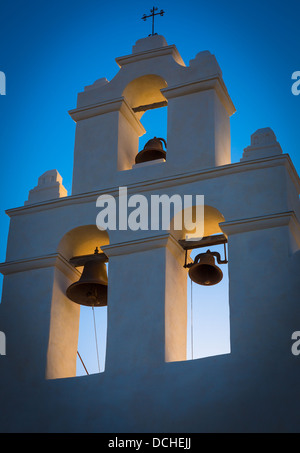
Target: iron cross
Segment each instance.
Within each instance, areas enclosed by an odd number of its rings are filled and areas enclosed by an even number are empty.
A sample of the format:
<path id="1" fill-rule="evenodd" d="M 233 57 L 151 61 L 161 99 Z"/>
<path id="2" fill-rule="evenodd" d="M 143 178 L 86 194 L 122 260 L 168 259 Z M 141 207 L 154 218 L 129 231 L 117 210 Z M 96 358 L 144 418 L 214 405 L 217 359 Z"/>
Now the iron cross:
<path id="1" fill-rule="evenodd" d="M 158 33 L 154 33 L 154 17 L 157 15 L 163 16 L 165 12 L 162 10 L 159 12 L 155 13 L 155 11 L 158 11 L 158 8 L 153 6 L 154 7 L 150 10 L 151 14 L 147 16 L 146 14 L 143 15 L 142 20 L 146 21 L 146 19 L 152 17 L 152 34 L 148 35 L 151 36 L 153 36 L 157 34 Z"/>

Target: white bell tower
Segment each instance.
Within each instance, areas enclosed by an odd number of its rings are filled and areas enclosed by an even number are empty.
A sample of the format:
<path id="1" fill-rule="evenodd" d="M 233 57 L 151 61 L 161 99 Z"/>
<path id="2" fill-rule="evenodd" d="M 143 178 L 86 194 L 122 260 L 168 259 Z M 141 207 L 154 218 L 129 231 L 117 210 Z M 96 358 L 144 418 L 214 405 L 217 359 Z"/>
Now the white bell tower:
<path id="1" fill-rule="evenodd" d="M 121 432 L 217 432 L 276 430 L 280 425 L 296 429 L 299 406 L 299 363 L 291 353 L 291 335 L 299 329 L 300 257 L 300 180 L 289 156 L 283 152 L 271 128 L 264 128 L 254 133 L 239 162 L 231 162 L 230 119 L 235 109 L 224 82 L 221 70 L 214 55 L 207 51 L 200 52 L 186 66 L 174 44 L 169 46 L 163 36 L 156 35 L 137 41 L 130 54 L 115 59 L 120 69 L 111 81 L 101 78 L 78 94 L 76 107 L 69 112 L 76 125 L 72 193 L 67 195 L 57 171 L 45 172 L 23 206 L 8 210 L 11 221 L 8 241 L 6 262 L 0 265 L 0 271 L 5 275 L 0 313 L 0 328 L 7 336 L 7 355 L 1 359 L 1 403 L 0 426 L 6 431 Z M 168 229 L 135 231 L 128 229 L 101 231 L 96 226 L 98 196 L 102 195 L 118 199 L 120 187 L 126 187 L 128 195 L 144 195 L 149 201 L 152 195 L 204 195 L 204 243 L 213 247 L 215 237 L 226 239 L 228 251 L 231 354 L 190 361 L 186 361 L 188 271 L 185 267 L 184 231 Z M 108 314 L 106 372 L 90 376 L 75 377 L 80 307 L 66 296 L 67 289 L 81 278 L 82 267 L 75 265 L 76 260 L 93 255 L 96 246 L 108 258 L 107 300 Z M 139 152 L 139 139 L 145 132 L 141 119 L 144 111 L 167 105 L 168 117 L 165 158 L 137 164 L 135 159 Z M 263 404 L 263 415 L 256 409 Z M 288 406 L 283 414 L 282 401 Z"/>

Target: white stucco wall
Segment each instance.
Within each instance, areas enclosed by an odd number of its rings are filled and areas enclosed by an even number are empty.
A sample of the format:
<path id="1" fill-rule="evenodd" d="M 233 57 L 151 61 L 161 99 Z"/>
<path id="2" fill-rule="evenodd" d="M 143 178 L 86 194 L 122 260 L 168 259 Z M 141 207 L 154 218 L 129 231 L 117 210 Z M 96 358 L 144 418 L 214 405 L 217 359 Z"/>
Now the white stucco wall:
<path id="1" fill-rule="evenodd" d="M 297 431 L 299 403 L 299 364 L 291 352 L 291 334 L 299 329 L 300 213 L 299 204 L 300 182 L 289 156 L 278 152 L 279 148 L 246 151 L 240 163 L 230 163 L 230 142 L 229 119 L 234 110 L 215 58 L 208 52 L 198 54 L 186 67 L 174 46 L 168 46 L 163 38 L 155 37 L 154 41 L 139 42 L 131 55 L 117 59 L 121 69 L 111 82 L 99 81 L 78 95 L 78 105 L 70 115 L 77 121 L 72 195 L 25 205 L 7 212 L 11 219 L 6 260 L 0 267 L 0 271 L 5 275 L 0 313 L 0 330 L 6 333 L 8 355 L 1 357 L 0 390 L 1 399 L 0 432 L 210 432 Z M 149 199 L 152 194 L 204 195 L 208 215 L 206 230 L 212 235 L 213 213 L 217 213 L 217 227 L 228 236 L 231 354 L 186 362 L 186 296 L 187 270 L 183 268 L 184 254 L 171 231 L 120 231 L 100 232 L 95 225 L 98 212 L 96 201 L 100 194 L 117 196 L 120 185 L 128 187 L 128 194 L 143 194 Z M 105 373 L 75 378 L 76 342 L 78 335 L 79 307 L 66 299 L 65 292 L 69 284 L 78 279 L 80 274 L 69 262 L 71 256 L 92 253 L 95 245 L 101 247 L 109 257 L 107 350 Z M 154 72 L 168 83 L 161 91 L 169 103 L 167 162 L 124 170 L 128 165 L 142 129 L 129 104 L 121 97 L 129 83 L 137 78 Z"/>

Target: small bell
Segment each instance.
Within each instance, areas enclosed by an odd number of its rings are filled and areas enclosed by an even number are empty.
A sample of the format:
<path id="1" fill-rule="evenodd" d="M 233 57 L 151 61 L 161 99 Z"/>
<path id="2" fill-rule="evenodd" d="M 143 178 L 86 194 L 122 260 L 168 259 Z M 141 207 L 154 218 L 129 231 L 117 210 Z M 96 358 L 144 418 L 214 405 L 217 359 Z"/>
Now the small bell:
<path id="1" fill-rule="evenodd" d="M 66 293 L 67 297 L 74 302 L 81 305 L 98 307 L 107 305 L 107 287 L 108 283 L 107 272 L 105 262 L 98 260 L 92 260 L 86 262 L 81 276 L 78 282 L 73 283 L 67 290 Z"/>
<path id="2" fill-rule="evenodd" d="M 192 281 L 200 285 L 206 286 L 210 286 L 218 284 L 223 278 L 223 274 L 220 268 L 215 264 L 215 260 L 214 255 L 220 255 L 216 252 L 212 252 L 211 253 L 209 249 L 208 252 L 197 255 L 193 264 L 189 265 L 189 276 Z"/>
<path id="3" fill-rule="evenodd" d="M 155 137 L 154 138 L 148 141 L 145 145 L 143 150 L 136 155 L 135 162 L 137 164 L 142 163 L 159 159 L 166 159 L 166 152 L 163 148 L 162 141 L 165 145 L 166 148 L 167 146 L 166 142 L 163 138 L 159 138 Z"/>

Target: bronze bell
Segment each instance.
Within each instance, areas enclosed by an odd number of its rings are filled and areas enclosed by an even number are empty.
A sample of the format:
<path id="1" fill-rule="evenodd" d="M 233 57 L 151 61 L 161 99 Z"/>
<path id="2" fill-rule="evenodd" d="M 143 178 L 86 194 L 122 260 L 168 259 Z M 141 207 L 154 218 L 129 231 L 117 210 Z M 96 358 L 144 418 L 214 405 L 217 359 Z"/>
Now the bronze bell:
<path id="1" fill-rule="evenodd" d="M 193 264 L 189 265 L 190 267 L 189 271 L 189 275 L 192 281 L 200 285 L 206 286 L 210 286 L 218 284 L 223 278 L 223 274 L 220 268 L 215 264 L 215 260 L 214 255 L 217 256 L 218 262 L 219 262 L 218 256 L 221 256 L 216 252 L 212 252 L 211 253 L 209 249 L 208 252 L 197 255 L 195 259 Z"/>
<path id="2" fill-rule="evenodd" d="M 165 145 L 166 148 L 167 146 L 166 142 L 163 138 L 159 138 L 155 137 L 154 138 L 148 141 L 145 145 L 143 150 L 136 155 L 135 162 L 137 164 L 142 163 L 159 159 L 166 159 L 166 152 L 163 148 L 163 146 L 162 141 Z"/>
<path id="3" fill-rule="evenodd" d="M 107 306 L 107 287 L 108 283 L 107 272 L 105 262 L 98 260 L 92 260 L 86 262 L 81 276 L 78 282 L 73 283 L 67 290 L 66 294 L 69 299 L 78 304 L 88 306 L 93 306 L 97 307 L 102 306 Z"/>

